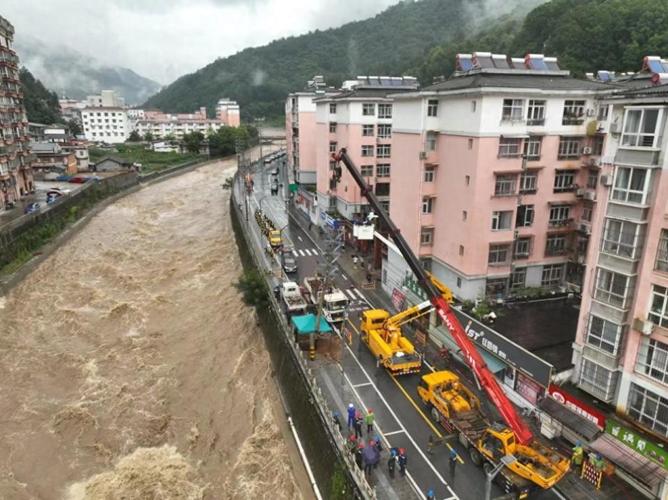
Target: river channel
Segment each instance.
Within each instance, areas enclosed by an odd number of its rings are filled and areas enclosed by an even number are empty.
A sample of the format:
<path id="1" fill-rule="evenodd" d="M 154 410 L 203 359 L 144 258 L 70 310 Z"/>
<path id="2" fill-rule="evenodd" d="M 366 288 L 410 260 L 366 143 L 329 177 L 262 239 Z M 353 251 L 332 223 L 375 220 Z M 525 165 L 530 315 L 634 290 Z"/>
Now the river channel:
<path id="1" fill-rule="evenodd" d="M 0 301 L 0 499 L 215 499 L 306 498 L 302 473 L 283 425 L 270 363 L 251 308 L 245 306 L 233 284 L 242 272 L 228 211 L 229 192 L 220 188 L 225 177 L 233 174 L 234 162 L 217 162 L 145 188 L 108 206 Z"/>

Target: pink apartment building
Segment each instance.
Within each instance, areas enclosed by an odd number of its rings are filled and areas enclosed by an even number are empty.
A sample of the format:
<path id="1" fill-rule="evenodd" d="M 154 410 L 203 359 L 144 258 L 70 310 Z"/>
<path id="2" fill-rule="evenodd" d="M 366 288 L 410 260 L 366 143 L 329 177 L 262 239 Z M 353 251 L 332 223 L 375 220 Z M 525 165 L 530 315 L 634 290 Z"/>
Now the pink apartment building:
<path id="1" fill-rule="evenodd" d="M 668 137 L 667 128 L 668 106 L 668 62 L 646 57 L 643 72 L 621 84 L 627 88 L 602 99 L 601 106 L 604 129 L 608 132 L 603 158 L 602 175 L 597 189 L 598 207 L 591 236 L 593 248 L 588 255 L 577 336 L 574 345 L 574 381 L 581 389 L 616 407 L 617 411 L 666 442 L 668 434 L 668 178 L 664 172 L 668 165 Z M 646 485 L 649 494 L 657 495 L 657 491 Z"/>
<path id="2" fill-rule="evenodd" d="M 345 168 L 338 184 L 332 183 L 332 169 L 331 154 L 345 147 L 353 161 L 359 166 L 362 174 L 373 187 L 375 193 L 387 208 L 390 203 L 391 190 L 390 183 L 394 157 L 392 147 L 393 98 L 388 95 L 418 90 L 417 80 L 412 77 L 373 77 L 369 76 L 346 82 L 337 94 L 316 99 L 315 134 L 315 151 L 318 203 L 320 213 L 335 211 L 346 219 L 351 221 L 364 216 L 369 212 L 368 205 L 354 181 Z"/>
<path id="3" fill-rule="evenodd" d="M 224 126 L 235 127 L 240 127 L 240 108 L 238 103 L 228 98 L 222 98 L 217 102 L 216 109 L 216 116 L 217 120 L 221 121 Z"/>
<path id="4" fill-rule="evenodd" d="M 457 71 L 451 78 L 418 91 L 390 95 L 393 103 L 390 182 L 393 187 L 389 205 L 391 217 L 428 268 L 462 299 L 475 299 L 485 295 L 499 298 L 518 288 L 537 287 L 566 290 L 568 284 L 578 292 L 596 203 L 595 194 L 604 139 L 597 127 L 597 94 L 611 88 L 603 83 L 576 79 L 557 65 L 556 59 L 532 54 L 523 59 L 487 53 L 459 54 Z M 407 271 L 404 262 L 391 251 L 383 265 L 383 281 L 388 292 L 403 280 Z"/>

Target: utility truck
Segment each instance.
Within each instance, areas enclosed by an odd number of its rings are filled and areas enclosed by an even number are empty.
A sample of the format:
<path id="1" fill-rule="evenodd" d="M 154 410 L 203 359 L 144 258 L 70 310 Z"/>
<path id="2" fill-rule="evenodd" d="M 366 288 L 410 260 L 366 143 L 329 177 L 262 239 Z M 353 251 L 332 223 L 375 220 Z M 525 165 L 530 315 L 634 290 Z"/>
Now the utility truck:
<path id="1" fill-rule="evenodd" d="M 338 288 L 328 285 L 325 279 L 319 276 L 305 278 L 303 283 L 309 299 L 311 303 L 317 307 L 320 303 L 321 294 L 325 294 L 322 297 L 322 312 L 327 321 L 332 324 L 341 323 L 347 319 L 347 310 L 349 303 L 347 296 Z"/>
<path id="2" fill-rule="evenodd" d="M 290 281 L 286 281 L 280 284 L 279 293 L 281 298 L 289 315 L 294 314 L 305 314 L 308 305 L 302 294 L 299 286 L 296 282 Z"/>
<path id="3" fill-rule="evenodd" d="M 339 163 L 343 163 L 378 217 L 412 272 L 459 349 L 464 360 L 493 405 L 497 408 L 506 425 L 492 424 L 486 426 L 474 449 L 476 454 L 471 453 L 472 458 L 480 456 L 478 463 L 490 470 L 498 465 L 503 464 L 507 470 L 541 488 L 549 488 L 561 480 L 568 470 L 569 464 L 568 460 L 537 441 L 534 437 L 528 425 L 522 420 L 517 411 L 505 394 L 499 383 L 454 313 L 445 297 L 431 280 L 418 259 L 399 230 L 381 206 L 372 189 L 367 183 L 343 148 L 339 153 L 331 155 L 335 163 L 332 173 L 331 185 L 336 189 L 336 184 L 340 181 L 342 169 Z"/>

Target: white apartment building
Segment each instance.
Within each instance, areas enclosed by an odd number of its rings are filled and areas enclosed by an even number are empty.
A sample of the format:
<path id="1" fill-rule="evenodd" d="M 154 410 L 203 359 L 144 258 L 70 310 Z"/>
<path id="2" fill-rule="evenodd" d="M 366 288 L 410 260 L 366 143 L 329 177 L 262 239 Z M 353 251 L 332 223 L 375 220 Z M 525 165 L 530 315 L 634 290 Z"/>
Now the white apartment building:
<path id="1" fill-rule="evenodd" d="M 127 109 L 120 107 L 92 107 L 81 110 L 82 122 L 84 133 L 87 140 L 93 142 L 116 143 L 121 143 L 126 141 L 132 129 L 127 113 Z"/>
<path id="2" fill-rule="evenodd" d="M 224 124 L 218 120 L 212 120 L 208 119 L 204 120 L 198 119 L 185 120 L 181 119 L 171 119 L 167 121 L 156 121 L 143 119 L 136 122 L 133 129 L 138 132 L 140 136 L 144 137 L 148 132 L 152 135 L 154 139 L 164 139 L 170 136 L 179 139 L 186 134 L 195 132 L 199 132 L 206 136 L 210 133 L 218 131 Z"/>

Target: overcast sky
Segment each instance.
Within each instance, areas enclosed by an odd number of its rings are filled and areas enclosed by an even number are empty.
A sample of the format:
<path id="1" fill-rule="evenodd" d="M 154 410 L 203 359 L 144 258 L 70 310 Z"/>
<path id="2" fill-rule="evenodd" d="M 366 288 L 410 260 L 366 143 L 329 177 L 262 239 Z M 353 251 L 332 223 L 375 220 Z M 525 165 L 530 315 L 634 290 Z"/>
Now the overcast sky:
<path id="1" fill-rule="evenodd" d="M 333 27 L 351 21 L 372 16 L 400 0 L 2 0 L 0 14 L 15 25 L 17 40 L 23 32 L 46 43 L 62 44 L 99 59 L 104 63 L 128 67 L 163 84 L 169 83 L 180 75 L 194 71 L 219 57 L 230 55 L 246 47 L 263 45 L 277 38 L 305 33 L 313 29 Z"/>

